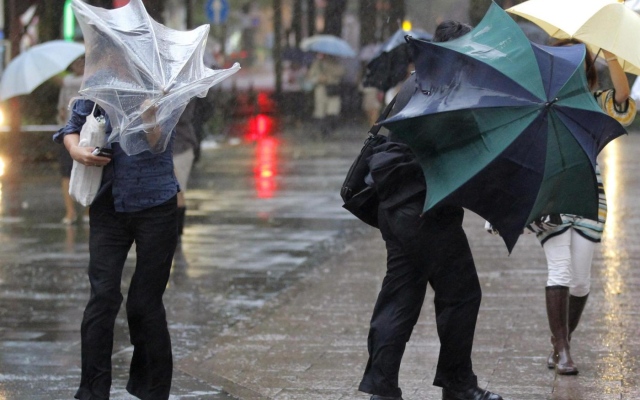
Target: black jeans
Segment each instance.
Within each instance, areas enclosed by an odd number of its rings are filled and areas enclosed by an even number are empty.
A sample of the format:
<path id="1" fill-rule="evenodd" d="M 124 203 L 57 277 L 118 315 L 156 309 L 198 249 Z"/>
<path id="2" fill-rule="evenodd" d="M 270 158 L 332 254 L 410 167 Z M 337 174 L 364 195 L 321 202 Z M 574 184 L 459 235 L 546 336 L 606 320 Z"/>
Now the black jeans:
<path id="1" fill-rule="evenodd" d="M 402 393 L 397 384 L 401 360 L 424 301 L 427 285 L 431 285 L 435 293 L 434 297 L 437 329 L 441 345 L 434 385 L 444 387 L 456 387 L 477 385 L 477 379 L 472 369 L 471 354 L 476 322 L 481 300 L 481 290 L 468 242 L 462 227 L 463 209 L 450 207 L 428 212 L 421 217 L 424 196 L 415 196 L 409 202 L 391 210 L 379 210 L 380 230 L 387 247 L 387 271 L 373 312 L 368 340 L 369 358 L 359 391 L 383 396 L 400 397 Z"/>
<path id="2" fill-rule="evenodd" d="M 75 398 L 84 400 L 108 399 L 111 385 L 111 359 L 113 347 L 114 325 L 123 298 L 120 287 L 123 269 L 129 251 L 135 242 L 136 248 L 136 268 L 131 280 L 127 297 L 126 308 L 131 343 L 134 347 L 127 389 L 132 395 L 142 399 L 168 399 L 172 377 L 172 352 L 164 305 L 162 299 L 170 274 L 171 264 L 177 241 L 176 197 L 163 204 L 137 212 L 121 213 L 114 210 L 112 196 L 101 196 L 90 206 L 90 259 L 88 272 L 91 288 L 90 299 L 85 309 L 81 329 L 81 347 L 82 369 L 81 382 Z"/>

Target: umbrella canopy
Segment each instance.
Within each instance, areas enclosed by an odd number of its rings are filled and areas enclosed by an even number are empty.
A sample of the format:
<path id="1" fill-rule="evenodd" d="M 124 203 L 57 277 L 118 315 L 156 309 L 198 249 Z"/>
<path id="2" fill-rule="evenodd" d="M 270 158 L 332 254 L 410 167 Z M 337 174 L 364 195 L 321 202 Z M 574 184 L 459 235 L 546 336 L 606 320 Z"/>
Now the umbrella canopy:
<path id="1" fill-rule="evenodd" d="M 637 44 L 637 39 L 640 35 L 640 16 L 622 1 L 612 0 L 529 0 L 506 10 L 509 12 L 525 18 L 533 22 L 542 28 L 551 36 L 558 39 L 575 38 L 587 44 L 592 52 L 602 55 L 599 50 L 603 49 L 615 54 L 625 71 L 636 75 L 640 74 L 640 48 Z"/>
<path id="2" fill-rule="evenodd" d="M 111 10 L 91 6 L 79 0 L 72 0 L 72 6 L 84 35 L 87 48 L 85 72 L 80 94 L 100 105 L 109 115 L 113 130 L 107 141 L 118 142 L 125 152 L 130 155 L 148 151 L 155 153 L 163 152 L 171 137 L 171 133 L 184 109 L 192 97 L 205 95 L 208 89 L 239 70 L 238 63 L 229 69 L 215 70 L 205 67 L 203 58 L 209 26 L 204 25 L 191 31 L 179 31 L 168 28 L 152 19 L 145 10 L 141 0 L 132 0 L 125 6 Z M 145 134 L 143 116 L 153 113 L 155 109 L 156 123 L 160 128 L 160 137 Z"/>
<path id="3" fill-rule="evenodd" d="M 303 39 L 300 44 L 300 48 L 305 51 L 311 51 L 339 57 L 349 58 L 356 57 L 356 53 L 346 41 L 334 35 L 320 34 Z"/>
<path id="4" fill-rule="evenodd" d="M 628 6 L 635 11 L 640 11 L 640 0 L 628 0 L 624 3 Z"/>
<path id="5" fill-rule="evenodd" d="M 625 132 L 624 128 L 615 120 L 602 112 L 587 86 L 584 63 L 586 46 L 550 47 L 531 43 L 516 24 L 500 7 L 493 3 L 483 20 L 469 34 L 443 44 L 410 39 L 416 55 L 416 91 L 406 105 L 395 115 L 381 123 L 412 148 L 423 168 L 428 190 L 424 210 L 428 210 L 439 204 L 459 205 L 475 212 L 486 219 L 498 230 L 510 253 L 526 225 L 542 215 L 568 212 L 597 220 L 598 192 L 595 171 L 596 156 L 609 141 Z"/>
<path id="6" fill-rule="evenodd" d="M 386 41 L 380 46 L 376 55 L 372 57 L 368 63 L 363 82 L 363 86 L 375 87 L 385 92 L 407 78 L 409 65 L 412 61 L 409 47 L 405 38 L 407 35 L 417 39 L 431 40 L 433 35 L 421 30 L 413 30 L 407 31 L 399 29 Z"/>
<path id="7" fill-rule="evenodd" d="M 31 93 L 38 86 L 50 78 L 66 70 L 72 62 L 85 53 L 85 48 L 83 44 L 76 43 L 59 40 L 55 40 L 33 46 L 13 59 L 8 65 L 5 70 L 0 81 L 0 100 L 4 100 L 19 95 Z"/>

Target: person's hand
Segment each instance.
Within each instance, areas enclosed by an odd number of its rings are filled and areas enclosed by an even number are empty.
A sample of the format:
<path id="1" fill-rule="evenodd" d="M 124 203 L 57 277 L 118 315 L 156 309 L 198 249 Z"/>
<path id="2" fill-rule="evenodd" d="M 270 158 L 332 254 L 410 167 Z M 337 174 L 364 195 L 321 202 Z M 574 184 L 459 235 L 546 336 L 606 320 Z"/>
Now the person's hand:
<path id="1" fill-rule="evenodd" d="M 141 115 L 144 130 L 147 131 L 151 130 L 156 124 L 156 116 L 158 108 L 156 104 L 152 104 L 152 99 L 147 99 L 142 103 L 141 108 L 143 111 Z"/>
<path id="2" fill-rule="evenodd" d="M 86 166 L 93 167 L 102 167 L 108 164 L 111 160 L 111 158 L 107 157 L 93 155 L 92 153 L 96 147 L 79 146 L 79 134 L 69 134 L 64 137 L 64 143 L 72 159 Z"/>
<path id="3" fill-rule="evenodd" d="M 151 146 L 155 146 L 160 138 L 161 134 L 161 129 L 157 122 L 157 114 L 158 108 L 157 104 L 152 104 L 152 99 L 147 99 L 142 103 L 141 107 L 143 111 L 141 115 L 142 122 L 142 126 L 144 131 L 147 135 L 147 139 Z"/>
<path id="4" fill-rule="evenodd" d="M 92 153 L 96 147 L 89 147 L 79 146 L 75 145 L 77 146 L 72 146 L 69 150 L 71 157 L 76 161 L 87 166 L 92 167 L 102 167 L 108 164 L 112 160 L 107 157 L 93 155 Z"/>

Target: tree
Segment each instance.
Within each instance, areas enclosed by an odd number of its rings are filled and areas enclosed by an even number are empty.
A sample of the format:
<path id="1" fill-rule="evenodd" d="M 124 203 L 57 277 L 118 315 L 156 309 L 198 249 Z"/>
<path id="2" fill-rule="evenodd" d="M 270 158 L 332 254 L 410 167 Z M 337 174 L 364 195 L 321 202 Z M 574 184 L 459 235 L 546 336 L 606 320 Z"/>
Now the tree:
<path id="1" fill-rule="evenodd" d="M 359 0 L 360 35 L 360 42 L 361 46 L 365 46 L 369 44 L 377 43 L 376 35 L 377 17 L 377 12 L 375 6 L 375 0 Z"/>
<path id="2" fill-rule="evenodd" d="M 341 36 L 342 30 L 342 21 L 343 15 L 346 10 L 347 4 L 347 0 L 333 0 L 328 2 L 325 11 L 325 20 L 324 33 L 333 35 L 337 36 Z"/>
<path id="3" fill-rule="evenodd" d="M 394 1 L 390 1 L 389 14 L 389 23 L 390 33 L 393 33 L 402 27 L 402 23 L 405 17 L 405 6 L 404 1 L 392 0 Z"/>
<path id="4" fill-rule="evenodd" d="M 316 32 L 316 13 L 315 0 L 307 0 L 307 14 L 308 32 L 308 36 L 313 36 Z"/>

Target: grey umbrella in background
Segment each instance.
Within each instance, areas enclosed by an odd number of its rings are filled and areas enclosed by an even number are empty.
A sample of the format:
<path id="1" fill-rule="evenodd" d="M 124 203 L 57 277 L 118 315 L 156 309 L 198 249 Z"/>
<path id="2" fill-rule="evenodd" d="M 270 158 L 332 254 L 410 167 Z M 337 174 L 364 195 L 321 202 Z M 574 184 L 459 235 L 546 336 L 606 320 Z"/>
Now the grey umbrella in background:
<path id="1" fill-rule="evenodd" d="M 109 115 L 113 130 L 107 141 L 118 142 L 125 152 L 130 155 L 148 151 L 155 153 L 164 151 L 169 140 L 171 133 L 188 102 L 195 96 L 205 97 L 208 89 L 239 70 L 238 63 L 228 69 L 215 70 L 205 67 L 203 59 L 209 26 L 204 25 L 190 31 L 180 31 L 168 28 L 152 19 L 145 9 L 141 0 L 132 0 L 125 6 L 111 10 L 91 6 L 79 0 L 72 0 L 72 6 L 84 35 L 87 48 L 85 74 L 80 94 L 100 105 Z M 142 118 L 147 115 L 155 115 L 155 124 L 160 127 L 160 134 L 148 135 L 143 131 L 150 128 Z"/>
<path id="2" fill-rule="evenodd" d="M 300 45 L 300 48 L 305 51 L 311 51 L 339 57 L 351 58 L 356 56 L 357 54 L 345 40 L 333 35 L 319 34 L 307 38 L 302 41 Z"/>

